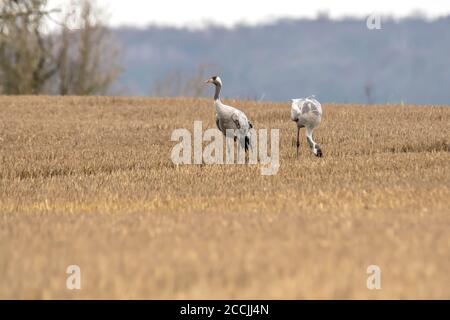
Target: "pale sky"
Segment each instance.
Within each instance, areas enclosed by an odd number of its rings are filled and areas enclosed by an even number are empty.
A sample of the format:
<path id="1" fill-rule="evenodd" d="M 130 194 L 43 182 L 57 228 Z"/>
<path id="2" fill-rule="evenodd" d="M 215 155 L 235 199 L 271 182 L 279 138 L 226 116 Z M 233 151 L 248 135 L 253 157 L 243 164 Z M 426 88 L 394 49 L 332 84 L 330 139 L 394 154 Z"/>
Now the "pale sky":
<path id="1" fill-rule="evenodd" d="M 432 18 L 450 14 L 450 0 L 316 0 L 312 1 L 290 0 L 226 0 L 220 1 L 214 0 L 96 0 L 98 4 L 109 9 L 109 23 L 114 26 L 124 25 L 143 26 L 151 24 L 197 27 L 201 26 L 208 22 L 229 26 L 242 22 L 253 24 L 272 20 L 278 18 L 288 17 L 292 18 L 305 17 L 313 18 L 320 12 L 327 12 L 331 18 L 338 18 L 344 16 L 367 16 L 373 13 L 385 14 L 400 17 L 419 11 Z M 63 6 L 71 0 L 48 0 L 51 6 Z"/>

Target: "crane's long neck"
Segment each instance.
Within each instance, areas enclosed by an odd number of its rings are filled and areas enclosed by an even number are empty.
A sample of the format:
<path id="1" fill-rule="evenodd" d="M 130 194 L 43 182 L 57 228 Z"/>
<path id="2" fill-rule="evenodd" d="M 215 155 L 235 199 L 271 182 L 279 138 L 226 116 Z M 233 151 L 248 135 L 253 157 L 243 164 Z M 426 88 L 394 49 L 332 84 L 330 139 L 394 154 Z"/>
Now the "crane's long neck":
<path id="1" fill-rule="evenodd" d="M 221 84 L 220 86 L 220 84 L 216 84 L 215 87 L 215 91 L 214 100 L 216 101 L 220 99 Z"/>

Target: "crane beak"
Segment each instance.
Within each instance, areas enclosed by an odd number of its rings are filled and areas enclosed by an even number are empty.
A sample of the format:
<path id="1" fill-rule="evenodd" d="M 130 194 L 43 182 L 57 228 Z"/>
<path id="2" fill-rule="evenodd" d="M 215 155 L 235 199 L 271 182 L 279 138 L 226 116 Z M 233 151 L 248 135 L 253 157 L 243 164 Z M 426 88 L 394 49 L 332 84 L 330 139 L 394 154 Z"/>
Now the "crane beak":
<path id="1" fill-rule="evenodd" d="M 207 83 L 211 83 L 214 81 L 211 79 L 209 79 L 205 81 L 206 85 Z"/>

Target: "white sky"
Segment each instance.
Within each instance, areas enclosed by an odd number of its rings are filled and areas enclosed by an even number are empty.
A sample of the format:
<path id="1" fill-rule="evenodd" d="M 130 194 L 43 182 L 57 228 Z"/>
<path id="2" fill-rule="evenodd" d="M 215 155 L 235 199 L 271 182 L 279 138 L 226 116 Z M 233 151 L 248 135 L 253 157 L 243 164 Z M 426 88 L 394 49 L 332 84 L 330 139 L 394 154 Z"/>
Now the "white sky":
<path id="1" fill-rule="evenodd" d="M 102 6 L 108 8 L 110 24 L 114 26 L 123 25 L 145 26 L 151 24 L 198 27 L 207 22 L 230 26 L 240 22 L 244 22 L 252 24 L 266 21 L 282 17 L 315 17 L 318 12 L 327 12 L 331 18 L 337 18 L 348 15 L 357 16 L 367 16 L 373 13 L 387 14 L 397 17 L 403 17 L 419 10 L 431 18 L 450 14 L 450 0 L 311 0 L 307 1 L 295 0 L 195 0 L 95 0 Z M 48 0 L 51 6 L 63 6 L 71 0 Z"/>

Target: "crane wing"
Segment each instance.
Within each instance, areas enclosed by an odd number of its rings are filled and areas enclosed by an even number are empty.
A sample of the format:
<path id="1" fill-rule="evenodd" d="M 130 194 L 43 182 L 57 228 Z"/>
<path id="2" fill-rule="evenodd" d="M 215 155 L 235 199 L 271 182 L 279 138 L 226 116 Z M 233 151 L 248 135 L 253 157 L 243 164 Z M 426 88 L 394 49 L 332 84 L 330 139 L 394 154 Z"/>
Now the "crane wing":
<path id="1" fill-rule="evenodd" d="M 310 97 L 306 99 L 313 103 L 312 104 L 311 110 L 315 115 L 320 116 L 322 115 L 322 108 L 320 102 L 318 102 L 314 97 Z"/>
<path id="2" fill-rule="evenodd" d="M 231 118 L 235 124 L 237 129 L 244 130 L 245 134 L 252 128 L 253 128 L 253 124 L 249 121 L 247 117 L 242 111 L 238 110 L 237 110 L 232 114 Z"/>
<path id="3" fill-rule="evenodd" d="M 221 105 L 218 111 L 217 116 L 220 121 L 218 123 L 219 129 L 224 131 L 228 129 L 236 129 L 241 133 L 239 134 L 247 135 L 248 131 L 254 126 L 250 122 L 245 114 L 240 110 L 230 106 L 225 105 Z M 217 124 L 217 119 L 216 122 Z"/>
<path id="4" fill-rule="evenodd" d="M 291 119 L 294 121 L 298 121 L 300 117 L 304 117 L 308 115 L 308 114 L 312 114 L 319 117 L 322 115 L 322 109 L 321 105 L 316 99 L 312 97 L 309 97 L 305 99 L 292 99 L 291 114 Z"/>
<path id="5" fill-rule="evenodd" d="M 235 124 L 237 129 L 240 129 L 241 127 L 241 123 L 240 119 L 241 121 L 239 114 L 236 112 L 231 115 L 231 118 Z"/>

